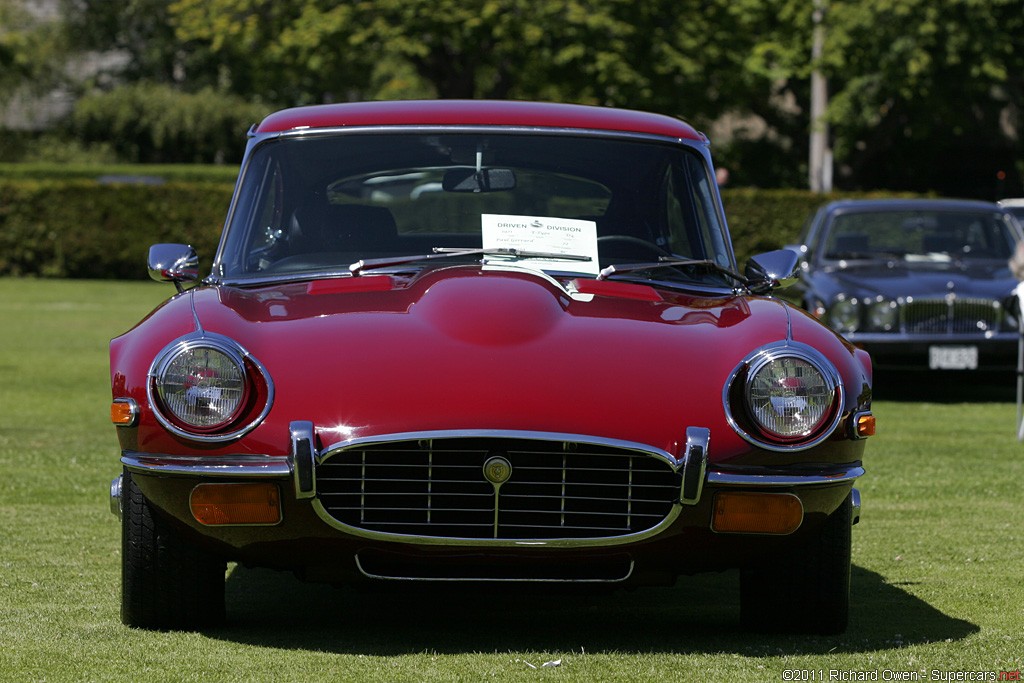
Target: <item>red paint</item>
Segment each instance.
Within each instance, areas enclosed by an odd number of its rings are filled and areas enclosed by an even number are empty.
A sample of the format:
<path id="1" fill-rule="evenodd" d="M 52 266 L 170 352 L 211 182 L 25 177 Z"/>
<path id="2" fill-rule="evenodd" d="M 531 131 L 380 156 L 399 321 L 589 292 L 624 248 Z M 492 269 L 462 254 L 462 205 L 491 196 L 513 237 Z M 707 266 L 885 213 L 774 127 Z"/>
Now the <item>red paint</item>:
<path id="1" fill-rule="evenodd" d="M 701 141 L 706 139 L 691 126 L 678 119 L 663 115 L 604 107 L 562 104 L 508 101 L 436 100 L 346 103 L 287 109 L 268 116 L 257 128 L 256 134 L 277 133 L 306 129 L 404 125 L 471 126 L 507 126 L 632 132 Z"/>

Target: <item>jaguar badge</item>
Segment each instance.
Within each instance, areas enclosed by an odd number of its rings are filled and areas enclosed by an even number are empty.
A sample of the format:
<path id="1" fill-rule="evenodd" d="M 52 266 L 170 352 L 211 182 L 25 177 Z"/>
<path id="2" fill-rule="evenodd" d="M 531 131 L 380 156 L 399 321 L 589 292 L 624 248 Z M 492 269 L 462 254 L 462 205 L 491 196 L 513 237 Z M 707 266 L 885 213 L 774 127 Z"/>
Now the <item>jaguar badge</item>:
<path id="1" fill-rule="evenodd" d="M 483 464 L 483 472 L 486 479 L 495 486 L 500 485 L 506 482 L 510 478 L 512 471 L 511 463 L 504 456 L 492 456 Z"/>

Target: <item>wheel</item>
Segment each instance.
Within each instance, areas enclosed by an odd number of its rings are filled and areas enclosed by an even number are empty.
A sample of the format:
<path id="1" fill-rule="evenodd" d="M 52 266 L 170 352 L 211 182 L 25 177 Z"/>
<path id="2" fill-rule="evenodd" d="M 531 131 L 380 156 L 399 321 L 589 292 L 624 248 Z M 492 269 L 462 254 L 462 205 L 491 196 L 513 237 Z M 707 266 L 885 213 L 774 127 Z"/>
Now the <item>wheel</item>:
<path id="1" fill-rule="evenodd" d="M 178 629 L 187 630 L 218 625 L 223 622 L 225 613 L 224 600 L 226 562 L 186 542 L 155 514 L 152 507 L 127 471 L 123 474 L 122 495 L 122 589 L 121 620 L 128 626 L 150 629 Z"/>
<path id="2" fill-rule="evenodd" d="M 838 509 L 829 516 L 819 534 L 805 546 L 793 549 L 783 556 L 767 560 L 765 566 L 746 568 L 741 573 L 741 621 L 745 628 L 763 632 L 795 632 L 827 635 L 845 632 L 848 623 L 851 557 L 852 498 L 849 494 Z"/>

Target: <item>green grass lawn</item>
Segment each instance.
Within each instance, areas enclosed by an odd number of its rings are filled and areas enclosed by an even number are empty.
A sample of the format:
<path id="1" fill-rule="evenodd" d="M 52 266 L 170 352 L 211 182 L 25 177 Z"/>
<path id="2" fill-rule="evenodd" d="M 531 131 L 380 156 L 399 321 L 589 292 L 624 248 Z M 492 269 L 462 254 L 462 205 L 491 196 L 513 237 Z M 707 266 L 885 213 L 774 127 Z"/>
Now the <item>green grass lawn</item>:
<path id="1" fill-rule="evenodd" d="M 1016 441 L 1013 392 L 960 387 L 972 400 L 963 403 L 952 390 L 928 400 L 877 400 L 878 434 L 867 447 L 862 523 L 854 528 L 851 624 L 842 637 L 757 636 L 738 629 L 738 577 L 731 573 L 681 579 L 675 587 L 601 596 L 537 592 L 382 592 L 304 584 L 287 575 L 232 567 L 227 586 L 228 626 L 204 633 L 159 633 L 129 630 L 119 623 L 119 524 L 108 508 L 107 486 L 120 469 L 114 429 L 108 422 L 107 340 L 133 324 L 174 289 L 154 283 L 0 280 L 0 681 L 465 681 L 496 680 L 591 681 L 794 681 L 786 671 L 801 669 L 805 680 L 858 680 L 830 676 L 830 670 L 885 680 L 997 680 L 998 672 L 1024 669 L 1024 549 L 1021 483 L 1024 478 L 1024 446 Z"/>

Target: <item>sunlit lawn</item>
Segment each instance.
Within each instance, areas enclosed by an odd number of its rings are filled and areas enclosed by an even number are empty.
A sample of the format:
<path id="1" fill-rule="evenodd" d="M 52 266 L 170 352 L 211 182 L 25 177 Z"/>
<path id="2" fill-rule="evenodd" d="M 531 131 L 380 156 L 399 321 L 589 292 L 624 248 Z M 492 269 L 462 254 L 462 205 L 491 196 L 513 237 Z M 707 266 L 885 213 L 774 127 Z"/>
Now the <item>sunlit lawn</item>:
<path id="1" fill-rule="evenodd" d="M 862 523 L 854 529 L 853 607 L 849 632 L 839 637 L 761 636 L 739 630 L 737 578 L 733 573 L 682 579 L 675 587 L 601 596 L 535 592 L 373 592 L 304 584 L 287 575 L 234 567 L 228 579 L 228 627 L 204 633 L 159 633 L 128 630 L 118 621 L 119 525 L 108 509 L 107 488 L 119 468 L 114 431 L 108 423 L 109 394 L 106 343 L 174 290 L 154 283 L 0 280 L 0 681 L 333 681 L 457 681 L 462 680 L 667 681 L 784 680 L 784 670 L 799 669 L 829 677 L 830 671 L 877 672 L 879 681 L 900 671 L 911 680 L 959 680 L 948 672 L 1011 672 L 1024 668 L 1024 510 L 1020 493 L 1024 472 L 1024 446 L 1016 441 L 1013 390 L 993 393 L 969 386 L 971 402 L 959 402 L 956 387 L 929 400 L 878 400 L 875 407 L 880 426 L 866 457 Z"/>

